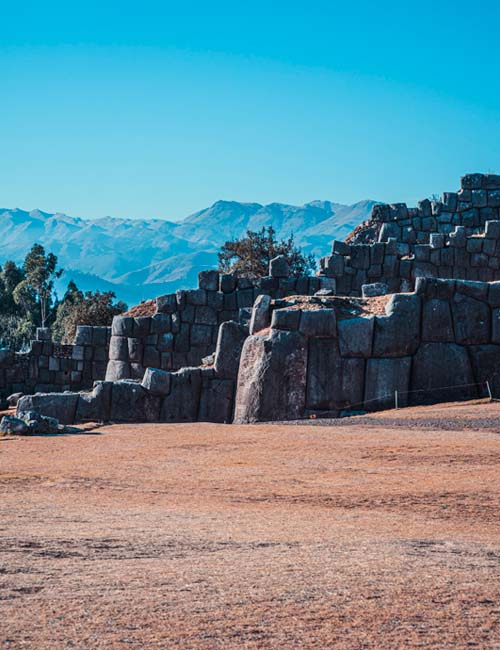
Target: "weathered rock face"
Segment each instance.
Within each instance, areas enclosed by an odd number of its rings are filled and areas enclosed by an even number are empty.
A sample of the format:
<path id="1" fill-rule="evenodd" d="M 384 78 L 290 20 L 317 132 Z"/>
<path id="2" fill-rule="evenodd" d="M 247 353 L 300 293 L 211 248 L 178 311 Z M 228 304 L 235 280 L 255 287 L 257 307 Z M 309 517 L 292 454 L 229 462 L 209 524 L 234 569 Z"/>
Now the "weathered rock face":
<path id="1" fill-rule="evenodd" d="M 423 343 L 414 357 L 412 371 L 412 385 L 411 403 L 418 404 L 465 399 L 471 399 L 477 397 L 477 388 L 474 384 L 474 377 L 467 349 L 453 343 Z"/>
<path id="2" fill-rule="evenodd" d="M 386 308 L 386 316 L 379 316 L 375 318 L 375 327 L 373 349 L 373 355 L 377 357 L 396 357 L 414 354 L 420 342 L 420 322 L 421 304 L 420 297 L 415 294 L 396 294 L 390 300 Z"/>
<path id="3" fill-rule="evenodd" d="M 172 388 L 170 394 L 165 398 L 161 407 L 160 417 L 160 421 L 165 422 L 192 422 L 198 420 L 198 412 L 200 400 L 202 376 L 200 368 L 184 368 L 171 374 Z"/>
<path id="4" fill-rule="evenodd" d="M 58 419 L 63 424 L 71 424 L 75 422 L 76 413 L 79 397 L 79 393 L 60 393 L 40 394 L 38 393 L 34 395 L 26 395 L 20 398 L 17 404 L 16 413 L 20 415 L 25 412 L 30 411 L 39 411 L 41 414 Z"/>
<path id="5" fill-rule="evenodd" d="M 110 420 L 118 422 L 154 422 L 159 420 L 160 410 L 160 398 L 146 390 L 138 383 L 127 380 L 112 383 L 111 401 Z"/>
<path id="6" fill-rule="evenodd" d="M 242 348 L 245 340 L 248 335 L 248 328 L 245 326 L 233 321 L 227 321 L 220 326 L 217 342 L 214 363 L 214 367 L 215 371 L 219 377 L 231 379 L 236 379 L 238 374 L 238 370 Z"/>
<path id="7" fill-rule="evenodd" d="M 306 338 L 297 332 L 273 330 L 266 337 L 250 336 L 243 346 L 239 372 L 234 421 L 238 423 L 298 418 L 302 416 L 305 406 L 305 394 L 307 370 L 307 351 Z"/>
<path id="8" fill-rule="evenodd" d="M 113 383 L 104 381 L 102 382 L 96 382 L 92 391 L 80 393 L 75 417 L 76 421 L 92 421 L 96 422 L 103 421 L 108 421 L 110 418 L 111 398 Z"/>
<path id="9" fill-rule="evenodd" d="M 367 410 L 379 410 L 395 407 L 395 392 L 398 392 L 399 406 L 406 406 L 408 402 L 408 393 L 410 382 L 411 357 L 401 357 L 399 358 L 372 358 L 367 361 L 365 391 L 365 401 L 364 408 Z"/>

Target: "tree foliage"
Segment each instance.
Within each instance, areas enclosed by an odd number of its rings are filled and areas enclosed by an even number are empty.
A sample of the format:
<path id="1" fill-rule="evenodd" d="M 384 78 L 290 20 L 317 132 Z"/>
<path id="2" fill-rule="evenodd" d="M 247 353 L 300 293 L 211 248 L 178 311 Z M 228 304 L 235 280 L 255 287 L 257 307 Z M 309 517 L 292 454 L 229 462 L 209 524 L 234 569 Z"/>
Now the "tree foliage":
<path id="1" fill-rule="evenodd" d="M 127 305 L 121 301 L 115 301 L 115 294 L 111 292 L 86 292 L 85 294 L 78 289 L 73 281 L 71 281 L 63 298 L 57 309 L 57 313 L 53 328 L 54 340 L 60 340 L 64 343 L 71 343 L 75 336 L 77 325 L 110 326 L 114 316 L 126 311 Z"/>
<path id="2" fill-rule="evenodd" d="M 276 239 L 276 231 L 270 226 L 257 231 L 248 230 L 245 237 L 225 242 L 218 254 L 219 270 L 224 273 L 235 272 L 242 276 L 254 278 L 268 276 L 270 260 L 279 255 L 284 255 L 287 259 L 292 276 L 308 275 L 315 270 L 316 264 L 314 255 L 306 255 L 295 245 L 293 234 L 287 239 L 280 240 Z"/>
<path id="3" fill-rule="evenodd" d="M 120 301 L 116 302 L 114 293 L 88 292 L 84 294 L 79 290 L 73 281 L 70 282 L 62 301 L 58 302 L 54 289 L 54 280 L 59 277 L 62 271 L 57 268 L 57 257 L 51 253 L 46 254 L 42 245 L 35 244 L 26 256 L 23 265 L 19 267 L 14 261 L 7 261 L 0 269 L 0 346 L 11 347 L 19 350 L 25 348 L 30 340 L 34 338 L 36 327 L 49 325 L 54 327 L 56 340 L 72 341 L 77 324 L 98 325 L 110 325 L 113 317 L 126 309 L 126 305 Z"/>
<path id="4" fill-rule="evenodd" d="M 54 283 L 54 279 L 59 278 L 63 271 L 62 269 L 57 269 L 57 257 L 52 253 L 46 254 L 43 246 L 35 243 L 27 255 L 24 262 L 24 270 L 26 287 L 24 291 L 25 295 L 31 292 L 34 295 L 40 310 L 40 316 L 41 326 L 45 327 L 48 318 L 53 296 Z"/>

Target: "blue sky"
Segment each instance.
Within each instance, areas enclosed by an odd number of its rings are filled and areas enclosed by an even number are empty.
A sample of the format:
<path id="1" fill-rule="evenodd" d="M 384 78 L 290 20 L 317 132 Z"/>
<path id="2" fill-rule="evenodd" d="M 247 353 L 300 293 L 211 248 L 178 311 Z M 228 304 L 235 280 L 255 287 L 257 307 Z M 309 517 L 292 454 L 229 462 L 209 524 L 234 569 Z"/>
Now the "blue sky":
<path id="1" fill-rule="evenodd" d="M 320 198 L 350 203 L 365 198 L 413 203 L 431 193 L 457 189 L 459 175 L 471 171 L 500 172 L 500 2 L 427 2 L 286 2 L 216 3 L 124 2 L 73 2 L 0 3 L 2 30 L 0 38 L 0 206 L 57 210 L 84 217 L 112 216 L 180 218 L 221 198 L 247 201 L 300 203 Z"/>

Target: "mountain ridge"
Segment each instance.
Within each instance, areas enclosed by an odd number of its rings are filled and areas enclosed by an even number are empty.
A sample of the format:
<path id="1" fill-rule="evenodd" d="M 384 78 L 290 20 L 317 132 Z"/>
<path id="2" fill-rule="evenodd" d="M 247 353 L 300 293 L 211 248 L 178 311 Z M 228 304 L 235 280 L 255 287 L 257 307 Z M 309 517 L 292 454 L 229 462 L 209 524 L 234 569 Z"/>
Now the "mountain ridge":
<path id="1" fill-rule="evenodd" d="M 221 200 L 178 221 L 157 218 L 147 219 L 134 219 L 109 216 L 89 219 L 71 216 L 61 212 L 50 213 L 37 209 L 27 211 L 20 208 L 0 208 L 0 264 L 11 258 L 19 264 L 35 241 L 58 256 L 60 266 L 66 270 L 57 285 L 58 294 L 62 293 L 71 278 L 84 290 L 114 290 L 117 296 L 130 304 L 177 289 L 195 286 L 198 271 L 217 266 L 217 252 L 225 241 L 241 236 L 248 230 L 259 230 L 263 227 L 273 226 L 279 238 L 287 238 L 293 233 L 296 243 L 306 252 L 318 256 L 326 254 L 333 238 L 343 239 L 362 221 L 368 218 L 375 201 L 367 199 L 346 205 L 326 200 L 315 200 L 299 206 L 275 202 L 267 204 Z"/>

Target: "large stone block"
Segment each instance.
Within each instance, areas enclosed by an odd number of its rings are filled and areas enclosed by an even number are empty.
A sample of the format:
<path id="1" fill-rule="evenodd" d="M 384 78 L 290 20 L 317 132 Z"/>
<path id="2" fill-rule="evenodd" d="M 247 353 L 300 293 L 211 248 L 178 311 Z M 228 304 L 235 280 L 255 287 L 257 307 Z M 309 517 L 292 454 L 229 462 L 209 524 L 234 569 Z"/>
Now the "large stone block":
<path id="1" fill-rule="evenodd" d="M 130 338 L 126 339 L 128 346 L 128 358 L 131 362 L 138 363 L 142 363 L 143 355 L 143 345 L 141 339 L 137 338 Z"/>
<path id="2" fill-rule="evenodd" d="M 300 324 L 301 310 L 290 308 L 285 308 L 281 309 L 277 309 L 272 312 L 271 326 L 273 329 L 290 330 L 297 330 Z"/>
<path id="3" fill-rule="evenodd" d="M 106 381 L 117 381 L 130 378 L 130 363 L 127 361 L 122 361 L 110 360 L 107 365 L 105 377 Z"/>
<path id="4" fill-rule="evenodd" d="M 200 289 L 204 289 L 208 291 L 217 291 L 219 288 L 219 275 L 218 271 L 214 270 L 209 270 L 205 271 L 198 272 L 198 286 Z"/>
<path id="5" fill-rule="evenodd" d="M 251 336 L 246 339 L 242 352 L 238 377 L 234 422 L 239 423 L 274 420 L 298 419 L 304 414 L 307 367 L 307 350 L 306 339 L 300 333 L 276 330 L 272 330 L 268 337 Z"/>
<path id="6" fill-rule="evenodd" d="M 308 337 L 336 337 L 337 333 L 336 322 L 336 315 L 334 309 L 326 309 L 302 310 L 300 320 L 300 333 Z"/>
<path id="7" fill-rule="evenodd" d="M 93 341 L 93 330 L 92 326 L 80 325 L 76 327 L 76 333 L 74 341 L 75 345 L 92 345 Z"/>
<path id="8" fill-rule="evenodd" d="M 129 357 L 128 342 L 127 338 L 123 336 L 117 336 L 113 335 L 110 340 L 109 355 L 110 360 L 123 361 L 127 361 Z"/>
<path id="9" fill-rule="evenodd" d="M 428 342 L 454 342 L 455 338 L 454 335 L 452 315 L 450 305 L 448 301 L 434 298 L 425 301 L 423 305 L 422 330 L 422 340 Z"/>
<path id="10" fill-rule="evenodd" d="M 452 343 L 423 343 L 413 359 L 412 369 L 411 390 L 416 392 L 411 393 L 411 403 L 418 404 L 452 401 L 460 399 L 471 399 L 477 396 L 477 391 L 474 385 L 474 379 L 468 353 L 466 348 Z"/>
<path id="11" fill-rule="evenodd" d="M 372 352 L 374 325 L 374 317 L 360 318 L 346 318 L 337 321 L 337 327 L 340 350 L 341 355 L 345 357 L 360 357 L 367 358 L 371 356 Z"/>
<path id="12" fill-rule="evenodd" d="M 308 366 L 306 408 L 314 410 L 337 410 L 362 407 L 364 384 L 364 360 L 359 358 L 344 358 L 340 356 L 338 342 L 333 339 L 323 339 L 318 338 L 309 340 Z"/>
<path id="13" fill-rule="evenodd" d="M 132 317 L 118 316 L 114 316 L 112 323 L 112 336 L 131 337 L 133 334 L 133 324 L 134 320 Z"/>
<path id="14" fill-rule="evenodd" d="M 76 422 L 87 421 L 108 421 L 110 416 L 111 394 L 113 382 L 100 381 L 95 383 L 92 391 L 79 393 L 76 415 Z"/>
<path id="15" fill-rule="evenodd" d="M 171 314 L 177 310 L 177 297 L 175 293 L 164 295 L 157 297 L 156 302 L 157 313 L 162 313 Z"/>
<path id="16" fill-rule="evenodd" d="M 37 393 L 34 395 L 25 395 L 18 400 L 16 413 L 19 417 L 23 412 L 32 411 L 37 411 L 46 416 L 58 419 L 63 424 L 73 424 L 75 420 L 79 394 L 67 392 L 65 393 Z"/>
<path id="17" fill-rule="evenodd" d="M 377 410 L 394 408 L 395 404 L 395 392 L 398 391 L 398 405 L 405 406 L 408 400 L 407 393 L 409 387 L 411 363 L 411 357 L 402 357 L 400 358 L 368 359 L 366 363 L 366 371 L 364 401 L 364 406 L 365 410 Z"/>
<path id="18" fill-rule="evenodd" d="M 248 335 L 248 329 L 244 326 L 234 321 L 227 321 L 220 326 L 218 333 L 214 365 L 215 371 L 219 377 L 224 378 L 236 379 L 238 374 L 238 370 L 243 343 Z"/>
<path id="19" fill-rule="evenodd" d="M 452 309 L 455 337 L 456 342 L 463 345 L 490 343 L 490 310 L 488 305 L 484 302 L 470 297 L 461 293 L 456 293 L 452 301 Z"/>
<path id="20" fill-rule="evenodd" d="M 249 329 L 250 334 L 254 334 L 270 326 L 270 317 L 271 297 L 262 293 L 256 299 L 253 306 Z"/>
<path id="21" fill-rule="evenodd" d="M 290 271 L 288 261 L 284 255 L 279 255 L 271 260 L 269 264 L 269 275 L 272 277 L 287 277 L 290 275 Z"/>
<path id="22" fill-rule="evenodd" d="M 386 316 L 376 316 L 374 334 L 373 355 L 377 357 L 394 357 L 410 355 L 414 353 L 420 343 L 420 325 L 421 303 L 420 297 L 416 294 L 395 294 L 386 305 Z"/>
<path id="23" fill-rule="evenodd" d="M 192 422 L 197 421 L 201 389 L 201 372 L 199 368 L 190 368 L 188 367 L 171 374 L 171 387 L 170 394 L 164 398 L 160 414 L 160 418 L 162 422 Z"/>
<path id="24" fill-rule="evenodd" d="M 144 374 L 141 385 L 152 394 L 162 396 L 168 395 L 171 389 L 171 373 L 155 368 L 147 368 Z"/>
<path id="25" fill-rule="evenodd" d="M 199 414 L 198 418 L 200 422 L 208 422 L 231 423 L 233 410 L 234 398 L 234 391 L 235 381 L 228 379 L 213 379 L 208 382 L 208 387 L 203 387 L 201 392 Z"/>
<path id="26" fill-rule="evenodd" d="M 486 382 L 488 382 L 494 399 L 500 399 L 500 345 L 479 345 L 469 347 L 469 351 L 473 369 L 475 382 L 479 384 L 478 391 L 480 396 L 488 396 L 488 392 L 486 386 Z"/>
<path id="27" fill-rule="evenodd" d="M 113 382 L 112 390 L 110 420 L 120 422 L 151 422 L 158 421 L 160 410 L 160 398 L 152 394 L 141 386 L 139 383 L 129 380 Z"/>

